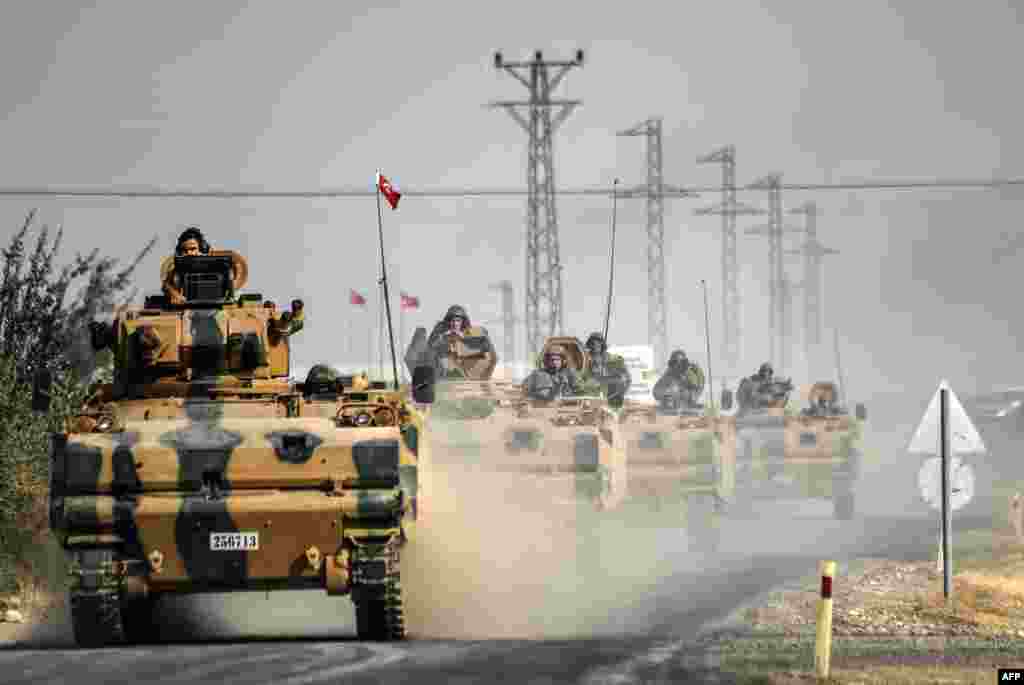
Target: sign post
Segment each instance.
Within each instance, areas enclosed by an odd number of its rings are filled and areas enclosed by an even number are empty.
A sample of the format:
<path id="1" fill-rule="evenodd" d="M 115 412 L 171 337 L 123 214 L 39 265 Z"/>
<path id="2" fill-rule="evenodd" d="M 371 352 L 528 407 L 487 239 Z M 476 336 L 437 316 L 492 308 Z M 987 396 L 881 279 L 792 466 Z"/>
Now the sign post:
<path id="1" fill-rule="evenodd" d="M 949 435 L 948 408 L 948 389 L 940 387 L 940 445 L 942 492 L 942 529 L 943 547 L 942 551 L 943 567 L 943 589 L 944 597 L 949 600 L 951 592 L 951 568 L 950 547 L 951 517 L 949 497 L 949 462 L 948 457 Z"/>
<path id="2" fill-rule="evenodd" d="M 943 592 L 947 602 L 951 595 L 951 512 L 965 505 L 972 498 L 974 481 L 972 469 L 956 455 L 972 453 L 985 453 L 984 443 L 973 424 L 947 382 L 942 380 L 908 447 L 910 453 L 933 455 L 937 442 L 938 456 L 927 459 L 919 473 L 919 486 L 923 499 L 935 508 L 940 508 L 942 519 L 940 545 L 940 556 L 943 569 Z"/>

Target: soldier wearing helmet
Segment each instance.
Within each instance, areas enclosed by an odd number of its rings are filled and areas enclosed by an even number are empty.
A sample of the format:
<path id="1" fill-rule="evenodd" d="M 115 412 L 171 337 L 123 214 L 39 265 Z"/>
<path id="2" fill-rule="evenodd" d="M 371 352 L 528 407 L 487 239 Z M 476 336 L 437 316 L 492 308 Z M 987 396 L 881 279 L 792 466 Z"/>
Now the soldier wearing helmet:
<path id="1" fill-rule="evenodd" d="M 579 379 L 574 369 L 566 367 L 567 353 L 561 345 L 551 345 L 546 348 L 541 367 L 533 371 L 527 378 L 524 385 L 527 396 L 532 399 L 548 401 L 567 396 L 571 396 L 579 393 L 580 387 Z"/>
<path id="2" fill-rule="evenodd" d="M 337 382 L 340 376 L 337 370 L 330 366 L 325 364 L 316 364 L 309 371 L 303 385 L 303 393 L 307 399 L 323 396 L 331 396 L 337 392 Z"/>
<path id="3" fill-rule="evenodd" d="M 756 374 L 742 380 L 737 392 L 737 396 L 740 412 L 763 409 L 780 401 L 784 404 L 789 394 L 792 390 L 792 384 L 788 380 L 778 381 L 774 378 L 774 370 L 771 362 L 765 362 L 759 368 Z"/>
<path id="4" fill-rule="evenodd" d="M 482 368 L 492 367 L 498 358 L 489 337 L 488 331 L 483 326 L 473 326 L 465 308 L 460 305 L 452 305 L 447 311 L 443 319 L 436 324 L 426 342 L 426 361 L 434 366 L 439 378 L 463 377 L 464 373 L 456 358 L 460 356 L 470 358 L 486 358 L 490 363 L 480 364 Z"/>
<path id="5" fill-rule="evenodd" d="M 210 246 L 198 227 L 190 226 L 179 235 L 175 250 L 175 256 L 196 256 L 210 253 Z M 178 276 L 173 269 L 168 272 L 162 284 L 162 288 L 169 301 L 173 304 L 183 304 L 185 299 Z"/>
<path id="6" fill-rule="evenodd" d="M 606 340 L 601 333 L 595 332 L 588 337 L 585 346 L 589 356 L 589 366 L 583 374 L 583 382 L 587 385 L 595 385 L 603 391 L 612 407 L 621 407 L 632 381 L 631 376 L 622 357 L 618 355 L 610 355 L 607 350 Z"/>
<path id="7" fill-rule="evenodd" d="M 657 382 L 654 387 L 652 393 L 655 399 L 664 410 L 676 410 L 684 408 L 700 408 L 698 400 L 704 388 L 705 378 L 702 369 L 688 359 L 686 353 L 681 349 L 677 349 L 670 356 L 665 373 Z"/>

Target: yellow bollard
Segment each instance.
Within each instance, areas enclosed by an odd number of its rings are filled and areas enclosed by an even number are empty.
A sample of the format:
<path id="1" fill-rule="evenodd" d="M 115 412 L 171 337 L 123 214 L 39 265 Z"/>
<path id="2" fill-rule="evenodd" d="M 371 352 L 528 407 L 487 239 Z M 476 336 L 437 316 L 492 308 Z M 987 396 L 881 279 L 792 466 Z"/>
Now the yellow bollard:
<path id="1" fill-rule="evenodd" d="M 832 627 L 832 582 L 836 567 L 836 562 L 832 561 L 822 561 L 821 594 L 817 618 L 817 630 L 815 650 L 815 663 L 816 673 L 819 678 L 825 679 L 829 677 Z"/>

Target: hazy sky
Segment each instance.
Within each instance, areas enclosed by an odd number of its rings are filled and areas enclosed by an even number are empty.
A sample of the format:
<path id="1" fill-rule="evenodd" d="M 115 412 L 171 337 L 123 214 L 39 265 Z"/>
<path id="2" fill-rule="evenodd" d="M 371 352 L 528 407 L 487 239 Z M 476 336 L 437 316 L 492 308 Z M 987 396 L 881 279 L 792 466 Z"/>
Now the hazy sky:
<path id="1" fill-rule="evenodd" d="M 2 186 L 139 185 L 305 189 L 363 185 L 370 190 L 378 165 L 401 188 L 521 186 L 525 183 L 526 134 L 503 112 L 482 108 L 488 100 L 522 98 L 527 90 L 491 63 L 495 48 L 518 60 L 538 49 L 555 58 L 586 49 L 586 65 L 569 73 L 559 94 L 585 101 L 558 132 L 555 163 L 558 186 L 643 182 L 644 141 L 613 134 L 651 115 L 664 116 L 665 180 L 678 185 L 714 185 L 720 169 L 694 160 L 724 144 L 736 144 L 740 184 L 777 170 L 791 183 L 883 178 L 1024 176 L 1018 66 L 1024 59 L 1020 12 L 1010 1 L 809 3 L 776 1 L 679 4 L 406 2 L 370 10 L 349 2 L 103 2 L 82 10 L 65 3 L 7 2 L 0 30 Z M 1024 194 L 1016 191 L 896 192 L 817 192 L 821 241 L 843 252 L 826 262 L 825 323 L 841 330 L 845 371 L 854 393 L 908 389 L 926 400 L 942 375 L 959 389 L 1021 379 L 1018 367 L 1020 242 L 1017 218 Z M 0 199 L 0 238 L 6 239 L 33 206 L 50 225 L 64 224 L 71 251 L 97 247 L 126 259 L 155 234 L 161 250 L 144 264 L 140 279 L 150 292 L 158 290 L 157 265 L 184 224 L 199 223 L 217 246 L 240 250 L 250 261 L 250 288 L 285 303 L 296 295 L 307 301 L 310 321 L 295 343 L 296 365 L 366 356 L 367 334 L 350 330 L 376 318 L 348 306 L 349 287 L 370 295 L 379 272 L 374 199 L 329 200 L 4 199 Z M 429 325 L 453 302 L 464 304 L 475 319 L 498 319 L 501 300 L 488 284 L 511 278 L 523 303 L 525 199 L 408 199 L 384 218 L 392 287 L 419 296 L 424 307 L 406 325 Z M 719 199 L 714 193 L 695 200 L 670 200 L 666 216 L 670 338 L 703 363 L 703 317 L 699 279 L 709 279 L 714 337 L 720 337 L 720 220 L 692 212 Z M 610 206 L 603 199 L 559 198 L 567 326 L 581 338 L 600 327 L 605 294 Z M 622 203 L 612 343 L 643 344 L 647 336 L 647 272 L 642 200 Z M 752 372 L 768 355 L 767 323 L 767 244 L 746 236 L 739 243 L 743 272 L 744 371 Z M 795 192 L 782 195 L 788 210 L 813 196 Z M 740 194 L 743 201 L 766 206 L 762 192 Z M 740 218 L 741 231 L 761 221 Z M 500 324 L 489 324 L 500 347 Z M 801 279 L 798 257 L 789 273 Z"/>

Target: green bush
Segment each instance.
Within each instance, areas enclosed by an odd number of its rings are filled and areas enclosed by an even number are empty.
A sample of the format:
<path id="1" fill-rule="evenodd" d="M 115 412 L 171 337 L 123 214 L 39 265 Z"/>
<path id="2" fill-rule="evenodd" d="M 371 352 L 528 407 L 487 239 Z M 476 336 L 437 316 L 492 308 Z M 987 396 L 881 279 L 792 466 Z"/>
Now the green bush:
<path id="1" fill-rule="evenodd" d="M 116 259 L 100 258 L 98 248 L 87 256 L 77 255 L 70 264 L 58 269 L 56 262 L 62 238 L 62 229 L 51 243 L 48 227 L 43 226 L 33 249 L 27 249 L 26 237 L 36 218 L 33 210 L 0 255 L 0 417 L 0 544 L 0 592 L 13 590 L 18 562 L 37 578 L 51 575 L 52 548 L 46 544 L 49 470 L 48 456 L 49 432 L 62 430 L 65 418 L 80 406 L 87 394 L 88 378 L 109 375 L 111 356 L 93 354 L 87 324 L 101 314 L 112 311 L 129 284 L 134 269 L 156 243 L 155 237 L 126 268 L 116 271 Z M 53 375 L 52 402 L 48 415 L 37 415 L 31 410 L 32 377 L 40 369 L 49 369 Z"/>

